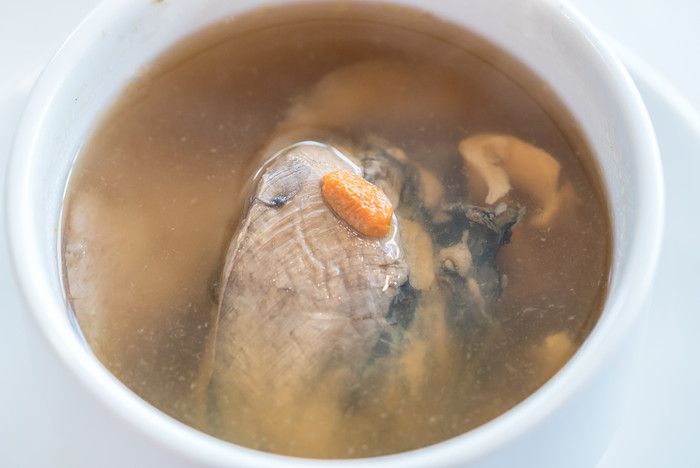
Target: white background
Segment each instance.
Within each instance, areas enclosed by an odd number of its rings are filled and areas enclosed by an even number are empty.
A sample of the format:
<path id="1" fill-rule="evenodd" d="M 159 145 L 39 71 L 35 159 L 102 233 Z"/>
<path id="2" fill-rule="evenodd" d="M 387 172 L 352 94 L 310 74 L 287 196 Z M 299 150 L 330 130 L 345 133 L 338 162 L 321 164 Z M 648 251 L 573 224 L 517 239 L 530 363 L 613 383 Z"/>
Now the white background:
<path id="1" fill-rule="evenodd" d="M 675 134 L 673 129 L 687 121 L 700 122 L 694 114 L 700 110 L 700 0 L 571 0 L 590 22 L 609 38 L 629 63 L 635 62 L 637 77 L 641 69 L 647 81 L 639 86 L 649 106 L 661 142 L 662 158 L 671 175 L 677 166 L 700 167 L 700 145 L 685 147 L 682 139 L 687 133 L 700 131 L 700 127 L 686 126 Z M 685 315 L 669 313 L 668 317 L 677 321 L 664 330 L 667 340 L 685 340 L 686 347 L 670 348 L 666 355 L 672 360 L 677 349 L 686 352 L 674 362 L 655 364 L 669 371 L 657 373 L 668 376 L 668 382 L 658 383 L 652 375 L 641 381 L 655 388 L 633 404 L 635 413 L 629 418 L 598 468 L 635 467 L 700 467 L 700 377 L 700 364 L 696 364 L 700 349 L 700 329 L 691 326 L 700 324 L 694 313 L 700 314 L 699 301 L 682 297 L 669 285 L 655 296 L 657 323 L 663 329 L 665 306 L 682 309 Z M 94 6 L 98 0 L 0 0 L 0 187 L 4 186 L 6 153 L 25 97 L 43 65 Z M 18 357 L 13 355 L 13 343 L 22 337 L 15 328 L 20 308 L 8 268 L 4 233 L 0 233 L 0 466 L 42 466 L 38 452 L 51 447 L 51 441 L 32 441 L 31 431 L 46 435 L 49 429 L 37 428 L 23 418 L 21 399 L 31 396 L 31 388 L 23 395 L 13 391 L 12 379 L 32 370 L 18 369 Z M 672 199 L 694 204 L 700 189 L 689 189 L 688 198 L 676 195 Z M 684 266 L 693 276 L 685 279 L 692 289 L 700 264 Z M 699 224 L 696 220 L 670 229 L 690 229 Z M 698 247 L 694 247 L 690 257 L 697 258 Z M 674 206 L 669 211 L 673 213 L 686 208 Z M 668 278 L 661 278 L 661 283 L 676 283 Z M 629 51 L 642 61 L 636 63 Z M 681 116 L 669 114 L 675 109 Z M 673 185 L 672 190 L 684 190 Z"/>

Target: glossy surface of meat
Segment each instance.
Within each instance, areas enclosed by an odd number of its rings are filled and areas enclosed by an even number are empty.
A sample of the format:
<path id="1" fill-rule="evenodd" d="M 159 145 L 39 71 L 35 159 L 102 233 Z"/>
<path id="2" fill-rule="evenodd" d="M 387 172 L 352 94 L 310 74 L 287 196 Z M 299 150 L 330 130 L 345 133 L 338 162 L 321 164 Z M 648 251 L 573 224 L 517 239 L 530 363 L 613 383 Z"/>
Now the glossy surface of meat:
<path id="1" fill-rule="evenodd" d="M 321 195 L 320 180 L 325 173 L 337 169 L 359 171 L 358 167 L 327 145 L 307 143 L 295 145 L 278 155 L 261 170 L 250 205 L 232 239 L 222 276 L 214 356 L 210 388 L 220 414 L 219 423 L 225 433 L 238 432 L 231 428 L 243 420 L 248 424 L 272 413 L 282 420 L 286 411 L 302 412 L 316 388 L 333 384 L 342 394 L 346 378 L 359 372 L 366 363 L 384 328 L 392 300 L 407 277 L 407 267 L 399 248 L 398 229 L 381 239 L 365 237 L 350 228 L 330 210 Z"/>

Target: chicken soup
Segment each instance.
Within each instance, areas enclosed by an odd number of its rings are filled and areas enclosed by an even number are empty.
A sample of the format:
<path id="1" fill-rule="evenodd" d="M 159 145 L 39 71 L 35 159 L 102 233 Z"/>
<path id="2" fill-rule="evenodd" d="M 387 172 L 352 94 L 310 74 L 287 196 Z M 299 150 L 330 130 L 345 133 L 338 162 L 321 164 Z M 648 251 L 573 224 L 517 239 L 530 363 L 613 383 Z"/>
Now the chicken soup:
<path id="1" fill-rule="evenodd" d="M 465 31 L 417 11 L 389 6 L 334 2 L 266 8 L 220 22 L 178 44 L 146 68 L 124 90 L 80 150 L 67 187 L 61 230 L 65 290 L 81 334 L 103 365 L 144 400 L 178 420 L 227 441 L 263 451 L 312 458 L 352 458 L 385 455 L 423 447 L 463 434 L 512 408 L 543 385 L 575 353 L 598 319 L 606 296 L 612 241 L 605 193 L 589 147 L 578 126 L 543 81 L 498 49 Z"/>

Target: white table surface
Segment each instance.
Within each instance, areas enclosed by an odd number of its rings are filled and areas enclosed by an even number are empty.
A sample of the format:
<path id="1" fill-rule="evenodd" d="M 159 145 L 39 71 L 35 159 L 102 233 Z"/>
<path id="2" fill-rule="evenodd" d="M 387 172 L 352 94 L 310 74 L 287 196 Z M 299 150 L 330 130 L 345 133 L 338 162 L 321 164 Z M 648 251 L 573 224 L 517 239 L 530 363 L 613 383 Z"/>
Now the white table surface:
<path id="1" fill-rule="evenodd" d="M 700 108 L 700 0 L 570 0 L 603 33 L 614 41 L 619 50 L 626 50 L 637 56 L 648 79 L 640 89 L 656 97 L 649 110 L 664 113 L 663 100 L 671 100 L 675 110 L 682 109 L 676 118 L 694 121 Z M 99 1 L 91 0 L 0 0 L 0 126 L 0 187 L 4 186 L 6 155 L 24 99 L 41 68 L 70 33 Z M 644 457 L 627 457 L 624 450 L 634 450 L 635 441 L 622 439 L 600 463 L 605 468 L 621 466 L 647 467 L 664 466 L 700 467 L 700 448 L 695 448 L 694 438 L 700 442 L 700 412 L 697 407 L 698 394 L 693 406 L 687 410 L 697 414 L 671 419 L 679 424 L 663 429 L 664 435 L 656 447 L 653 434 L 636 440 L 647 445 L 643 449 Z M 10 447 L 10 441 L 27 442 L 31 438 L 18 436 L 18 432 L 31 430 L 19 418 L 18 412 L 12 409 L 16 402 L 7 400 L 13 394 L 5 377 L 14 365 L 12 351 L 14 318 L 20 306 L 15 292 L 6 286 L 12 282 L 6 265 L 7 259 L 4 233 L 0 233 L 0 286 L 0 315 L 3 319 L 0 331 L 0 466 L 26 466 L 7 452 L 23 449 L 15 446 Z M 663 115 L 656 114 L 655 126 L 664 124 Z M 700 161 L 700 153 L 687 156 Z M 672 464 L 658 464 L 668 457 Z M 700 373 L 700 364 L 690 371 Z M 663 94 L 655 94 L 658 87 L 663 88 Z M 688 349 L 700 350 L 699 345 Z M 28 457 L 25 461 L 39 458 Z M 674 122 L 669 116 L 669 125 Z M 677 439 L 678 444 L 669 442 Z"/>

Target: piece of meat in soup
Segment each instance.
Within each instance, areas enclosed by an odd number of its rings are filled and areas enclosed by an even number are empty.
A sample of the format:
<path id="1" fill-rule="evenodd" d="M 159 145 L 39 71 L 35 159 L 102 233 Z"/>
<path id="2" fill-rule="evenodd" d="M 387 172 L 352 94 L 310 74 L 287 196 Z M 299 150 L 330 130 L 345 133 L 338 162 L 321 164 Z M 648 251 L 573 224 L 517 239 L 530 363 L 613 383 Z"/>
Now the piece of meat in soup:
<path id="1" fill-rule="evenodd" d="M 242 423 L 248 414 L 263 414 L 270 408 L 294 407 L 301 412 L 318 386 L 333 385 L 340 389 L 345 381 L 362 370 L 387 324 L 387 315 L 393 300 L 408 279 L 408 269 L 399 245 L 399 228 L 381 238 L 364 237 L 344 223 L 327 205 L 320 190 L 322 175 L 341 168 L 360 174 L 360 168 L 329 146 L 313 143 L 301 143 L 285 149 L 264 166 L 258 176 L 249 205 L 230 244 L 221 279 L 218 309 L 218 323 L 214 332 L 214 354 L 208 391 L 218 410 L 222 431 L 228 432 L 228 426 Z"/>

